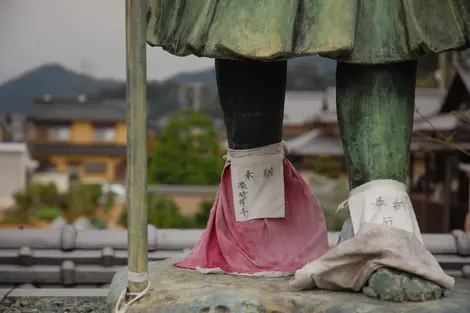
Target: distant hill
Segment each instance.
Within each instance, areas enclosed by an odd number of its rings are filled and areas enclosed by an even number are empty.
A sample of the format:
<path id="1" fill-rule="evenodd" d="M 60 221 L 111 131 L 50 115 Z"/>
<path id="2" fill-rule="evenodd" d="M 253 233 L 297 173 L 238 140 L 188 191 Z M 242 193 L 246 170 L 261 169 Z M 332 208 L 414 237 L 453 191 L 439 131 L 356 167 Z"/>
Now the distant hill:
<path id="1" fill-rule="evenodd" d="M 119 83 L 111 80 L 101 80 L 69 70 L 58 64 L 50 64 L 39 67 L 5 83 L 0 88 L 0 110 L 14 112 L 25 112 L 31 103 L 32 98 L 48 94 L 58 97 L 71 97 L 83 93 L 87 94 L 97 92 L 103 89 L 112 88 Z"/>
<path id="2" fill-rule="evenodd" d="M 125 87 L 123 81 L 105 80 L 99 79 L 70 70 L 58 64 L 48 64 L 29 71 L 15 78 L 0 86 L 0 111 L 17 112 L 25 112 L 29 107 L 33 98 L 49 94 L 54 97 L 74 97 L 82 93 L 91 95 L 114 96 L 121 98 L 125 97 Z M 201 71 L 185 73 L 180 73 L 163 82 L 148 82 L 148 98 L 155 106 L 156 113 L 165 111 L 173 107 L 177 97 L 178 84 L 194 82 L 203 82 L 214 92 L 216 88 L 215 72 L 213 68 Z M 308 57 L 289 61 L 288 66 L 290 75 L 295 75 L 301 77 L 305 83 L 300 87 L 306 89 L 324 89 L 325 84 L 330 84 L 330 80 L 322 78 L 330 76 L 335 67 L 335 61 L 319 57 Z M 296 85 L 288 82 L 288 87 Z M 300 73 L 301 70 L 309 73 Z"/>
<path id="3" fill-rule="evenodd" d="M 288 61 L 288 71 L 293 69 L 300 64 L 305 64 L 309 66 L 315 67 L 316 71 L 315 75 L 320 76 L 328 75 L 335 71 L 336 65 L 336 61 L 329 59 L 316 56 L 308 57 L 293 59 Z M 209 68 L 209 69 L 196 72 L 185 72 L 179 73 L 173 76 L 168 79 L 170 81 L 185 84 L 183 83 L 201 82 L 214 89 L 216 88 L 215 68 Z"/>
<path id="4" fill-rule="evenodd" d="M 215 70 L 213 67 L 208 69 L 195 72 L 182 72 L 175 75 L 169 78 L 168 81 L 183 84 L 197 82 L 203 83 L 212 88 L 216 86 Z"/>

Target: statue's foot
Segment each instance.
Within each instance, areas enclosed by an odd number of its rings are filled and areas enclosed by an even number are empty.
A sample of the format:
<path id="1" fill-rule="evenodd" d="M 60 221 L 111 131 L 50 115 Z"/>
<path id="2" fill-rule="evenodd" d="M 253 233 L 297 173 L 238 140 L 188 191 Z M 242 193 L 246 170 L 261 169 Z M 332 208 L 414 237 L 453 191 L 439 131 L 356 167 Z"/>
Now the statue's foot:
<path id="1" fill-rule="evenodd" d="M 436 283 L 427 280 L 418 276 L 394 269 L 388 268 L 380 268 L 372 274 L 362 291 L 365 295 L 382 300 L 398 302 L 435 300 L 443 297 L 444 293 L 444 289 Z"/>

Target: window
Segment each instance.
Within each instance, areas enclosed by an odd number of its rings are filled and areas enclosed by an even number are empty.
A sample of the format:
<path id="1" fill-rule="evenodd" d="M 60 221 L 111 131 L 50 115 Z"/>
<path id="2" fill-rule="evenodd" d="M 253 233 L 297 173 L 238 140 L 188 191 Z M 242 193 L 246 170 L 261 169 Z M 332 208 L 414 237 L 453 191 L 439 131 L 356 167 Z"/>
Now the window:
<path id="1" fill-rule="evenodd" d="M 81 164 L 80 162 L 70 162 L 68 163 L 69 173 L 71 173 L 78 174 Z"/>
<path id="2" fill-rule="evenodd" d="M 95 141 L 107 142 L 111 142 L 113 141 L 115 136 L 114 129 L 113 127 L 95 127 L 94 132 L 94 137 Z"/>
<path id="3" fill-rule="evenodd" d="M 48 133 L 47 131 L 48 138 L 49 140 L 66 141 L 69 139 L 69 128 L 66 126 L 55 126 L 57 127 L 52 127 L 48 128 Z"/>
<path id="4" fill-rule="evenodd" d="M 87 162 L 83 164 L 83 171 L 89 174 L 100 174 L 105 173 L 107 169 L 107 165 L 106 163 L 98 162 Z"/>

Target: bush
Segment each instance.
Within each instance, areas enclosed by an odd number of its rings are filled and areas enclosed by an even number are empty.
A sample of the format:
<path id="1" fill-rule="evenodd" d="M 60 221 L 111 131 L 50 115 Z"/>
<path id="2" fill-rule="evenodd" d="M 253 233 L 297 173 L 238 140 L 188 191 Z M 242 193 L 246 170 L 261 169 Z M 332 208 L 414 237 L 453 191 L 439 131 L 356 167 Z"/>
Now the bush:
<path id="1" fill-rule="evenodd" d="M 102 194 L 102 186 L 99 184 L 80 184 L 71 186 L 68 192 L 64 194 L 59 193 L 57 186 L 53 183 L 47 184 L 30 184 L 26 189 L 16 192 L 13 196 L 15 200 L 14 210 L 15 214 L 4 219 L 3 224 L 6 221 L 17 223 L 26 223 L 32 215 L 41 220 L 50 221 L 59 216 L 64 215 L 69 222 L 80 216 L 84 216 L 90 218 L 94 216 Z M 114 203 L 114 196 L 108 194 L 105 199 L 105 211 L 112 207 Z"/>
<path id="2" fill-rule="evenodd" d="M 36 218 L 43 221 L 51 221 L 58 217 L 62 216 L 64 212 L 60 209 L 55 207 L 42 207 L 36 211 Z"/>
<path id="3" fill-rule="evenodd" d="M 90 221 L 90 223 L 94 228 L 99 229 L 105 229 L 107 228 L 107 224 L 104 221 L 97 217 L 92 217 Z"/>
<path id="4" fill-rule="evenodd" d="M 52 207 L 56 208 L 60 206 L 61 199 L 57 187 L 53 182 L 48 184 L 33 184 L 29 185 L 23 190 L 15 192 L 13 196 L 15 201 L 14 208 L 16 212 L 16 222 L 27 222 L 32 214 L 34 216 L 36 210 L 41 207 Z"/>
<path id="5" fill-rule="evenodd" d="M 203 201 L 200 206 L 200 208 L 198 212 L 195 216 L 194 218 L 195 222 L 195 227 L 198 228 L 206 228 L 208 220 L 210 215 L 210 211 L 213 205 L 214 201 Z"/>
<path id="6" fill-rule="evenodd" d="M 31 185 L 29 189 L 32 191 L 36 205 L 50 207 L 57 207 L 60 203 L 61 199 L 60 198 L 60 194 L 57 187 L 55 183 L 50 183 L 46 184 L 37 184 Z"/>
<path id="7" fill-rule="evenodd" d="M 79 216 L 92 217 L 97 209 L 102 192 L 101 185 L 97 184 L 79 184 L 71 187 L 67 195 L 66 214 L 67 219 L 71 221 Z"/>
<path id="8" fill-rule="evenodd" d="M 105 213 L 108 213 L 113 207 L 115 203 L 115 197 L 114 193 L 110 192 L 107 192 L 105 196 L 104 195 L 104 199 L 103 208 Z"/>
<path id="9" fill-rule="evenodd" d="M 152 195 L 148 195 L 148 223 L 153 225 L 159 228 L 194 228 L 194 222 L 192 218 L 181 215 L 179 208 L 174 202 L 170 200 L 163 197 L 159 197 Z M 127 222 L 128 214 L 127 209 L 122 215 L 120 219 L 120 225 L 127 227 Z"/>
<path id="10" fill-rule="evenodd" d="M 33 195 L 27 190 L 23 191 L 18 191 L 14 193 L 13 197 L 15 201 L 14 210 L 15 208 L 15 213 L 11 214 L 12 216 L 9 217 L 9 223 L 13 223 L 18 222 L 24 223 L 28 222 L 31 214 L 33 203 Z"/>
<path id="11" fill-rule="evenodd" d="M 24 218 L 20 216 L 14 212 L 8 212 L 1 217 L 1 224 L 8 225 L 8 224 L 27 223 L 29 220 L 29 216 L 26 216 L 26 218 Z"/>

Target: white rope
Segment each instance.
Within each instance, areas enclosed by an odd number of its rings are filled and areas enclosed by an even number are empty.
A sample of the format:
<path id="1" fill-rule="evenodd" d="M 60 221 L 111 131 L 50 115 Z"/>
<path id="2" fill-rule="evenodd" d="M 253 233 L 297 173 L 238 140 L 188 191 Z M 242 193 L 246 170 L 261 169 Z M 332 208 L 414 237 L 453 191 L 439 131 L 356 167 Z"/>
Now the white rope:
<path id="1" fill-rule="evenodd" d="M 142 291 L 138 293 L 128 293 L 127 288 L 123 290 L 117 301 L 115 309 L 115 313 L 125 313 L 130 306 L 138 300 L 147 294 L 151 287 L 151 285 L 148 274 L 147 272 L 141 273 L 137 273 L 128 271 L 128 282 L 134 282 L 136 283 L 147 282 L 146 288 Z M 121 304 L 125 299 L 126 295 L 129 296 L 133 296 L 133 298 L 120 309 L 119 308 Z"/>

